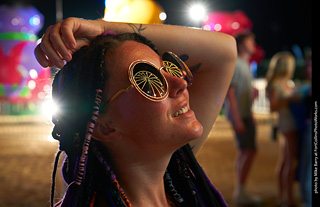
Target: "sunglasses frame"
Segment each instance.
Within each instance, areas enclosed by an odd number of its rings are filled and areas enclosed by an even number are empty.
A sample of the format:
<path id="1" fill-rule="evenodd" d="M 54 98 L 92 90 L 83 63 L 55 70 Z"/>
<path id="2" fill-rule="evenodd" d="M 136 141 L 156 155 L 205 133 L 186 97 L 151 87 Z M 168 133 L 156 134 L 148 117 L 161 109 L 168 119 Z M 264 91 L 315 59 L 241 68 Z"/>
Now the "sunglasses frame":
<path id="1" fill-rule="evenodd" d="M 177 55 L 170 51 L 165 52 L 162 56 L 162 61 L 164 62 L 169 60 L 164 60 L 163 56 L 164 57 L 167 53 L 168 54 L 183 68 L 178 68 L 186 73 L 185 76 L 184 80 L 188 83 L 188 87 L 192 85 L 193 77 L 193 76 L 189 68 Z M 170 61 L 168 61 L 174 64 L 176 64 Z"/>
<path id="2" fill-rule="evenodd" d="M 167 80 L 163 74 L 162 75 L 161 70 L 164 70 L 171 74 L 165 66 L 163 66 L 159 68 L 154 64 L 152 62 L 145 60 L 140 59 L 132 62 L 129 67 L 128 71 L 129 81 L 132 83 L 127 88 L 119 90 L 116 94 L 115 94 L 107 101 L 106 106 L 108 105 L 119 96 L 123 93 L 128 91 L 133 87 L 137 89 L 139 93 L 149 100 L 151 101 L 158 102 L 165 100 L 168 96 L 169 92 L 169 86 Z M 163 78 L 163 84 L 165 85 L 166 89 L 165 93 L 163 96 L 159 97 L 155 97 L 148 94 L 141 89 L 138 85 L 134 79 L 134 76 L 133 71 L 135 67 L 138 63 L 142 63 L 147 64 L 153 67 L 154 69 L 159 70 L 159 75 L 160 73 L 161 78 Z M 162 59 L 163 63 L 164 62 L 167 61 L 172 63 L 177 66 L 180 70 L 185 72 L 186 73 L 184 79 L 187 83 L 188 87 L 192 85 L 193 76 L 187 65 L 175 54 L 169 51 L 166 51 L 162 56 L 162 58 L 166 55 L 164 54 L 168 54 L 180 65 L 177 65 L 171 61 Z M 178 76 L 173 76 L 176 77 Z"/>
<path id="3" fill-rule="evenodd" d="M 128 72 L 130 82 L 143 96 L 149 100 L 153 101 L 158 102 L 162 101 L 168 97 L 169 92 L 168 87 L 168 83 L 165 77 L 160 71 L 166 67 L 162 67 L 158 68 L 156 65 L 149 61 L 145 60 L 135 60 L 130 64 Z M 142 89 L 139 87 L 134 77 L 134 75 L 133 70 L 134 70 L 136 65 L 142 63 L 147 64 L 159 71 L 160 76 L 163 80 L 163 84 L 166 90 L 164 92 L 166 93 L 163 95 L 158 97 L 156 96 L 152 96 L 148 94 Z"/>

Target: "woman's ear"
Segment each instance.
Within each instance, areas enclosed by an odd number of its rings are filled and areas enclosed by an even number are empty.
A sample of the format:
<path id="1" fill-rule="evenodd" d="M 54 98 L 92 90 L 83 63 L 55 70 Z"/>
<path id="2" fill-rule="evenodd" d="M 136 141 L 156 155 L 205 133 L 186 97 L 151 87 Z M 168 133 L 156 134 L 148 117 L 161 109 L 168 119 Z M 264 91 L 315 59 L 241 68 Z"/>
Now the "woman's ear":
<path id="1" fill-rule="evenodd" d="M 102 119 L 97 119 L 93 132 L 92 138 L 99 141 L 111 141 L 115 139 L 117 134 L 115 129 L 112 125 L 112 122 L 107 122 L 106 120 Z"/>

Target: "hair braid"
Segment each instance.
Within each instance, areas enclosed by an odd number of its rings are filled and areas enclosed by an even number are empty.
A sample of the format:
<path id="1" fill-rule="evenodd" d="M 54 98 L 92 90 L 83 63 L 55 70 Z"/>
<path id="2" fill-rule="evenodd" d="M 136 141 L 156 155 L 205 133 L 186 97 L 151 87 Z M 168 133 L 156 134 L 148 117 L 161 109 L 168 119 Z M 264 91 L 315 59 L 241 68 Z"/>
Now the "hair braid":
<path id="1" fill-rule="evenodd" d="M 110 192 L 110 198 L 109 202 L 111 203 L 115 203 L 118 204 L 114 206 L 124 206 L 121 199 L 122 198 L 125 200 L 127 199 L 122 197 L 119 191 L 119 190 L 116 185 L 119 184 L 116 178 L 116 176 L 111 168 L 111 167 L 106 160 L 106 159 L 104 158 L 109 156 L 105 153 L 102 154 L 101 150 L 100 150 L 95 142 L 93 142 L 92 145 L 93 149 L 93 153 L 100 164 L 106 176 L 104 176 L 108 179 L 106 181 L 108 188 L 108 192 Z"/>
<path id="2" fill-rule="evenodd" d="M 124 206 L 121 199 L 128 200 L 115 178 L 113 182 L 107 181 L 102 182 L 107 186 L 101 186 L 100 181 L 105 177 L 95 172 L 102 169 L 100 164 L 95 156 L 91 156 L 92 147 L 90 147 L 91 139 L 91 134 L 94 127 L 95 121 L 99 114 L 99 105 L 96 100 L 102 101 L 102 91 L 108 76 L 105 61 L 106 55 L 116 48 L 123 42 L 127 40 L 133 40 L 147 45 L 156 52 L 158 51 L 151 42 L 142 36 L 134 33 L 129 33 L 118 35 L 101 35 L 95 38 L 88 46 L 84 46 L 73 55 L 73 59 L 64 66 L 57 74 L 53 82 L 53 97 L 60 107 L 60 113 L 55 115 L 52 120 L 55 125 L 51 136 L 60 141 L 59 150 L 65 152 L 67 156 L 63 164 L 62 170 L 64 179 L 69 185 L 66 195 L 62 202 L 62 206 L 90 206 L 95 197 L 95 193 L 104 191 L 113 200 L 109 202 L 114 204 L 114 206 Z M 51 202 L 53 204 L 55 168 L 53 172 L 52 195 Z M 110 173 L 110 178 L 114 176 Z M 56 160 L 55 166 L 58 164 Z"/>

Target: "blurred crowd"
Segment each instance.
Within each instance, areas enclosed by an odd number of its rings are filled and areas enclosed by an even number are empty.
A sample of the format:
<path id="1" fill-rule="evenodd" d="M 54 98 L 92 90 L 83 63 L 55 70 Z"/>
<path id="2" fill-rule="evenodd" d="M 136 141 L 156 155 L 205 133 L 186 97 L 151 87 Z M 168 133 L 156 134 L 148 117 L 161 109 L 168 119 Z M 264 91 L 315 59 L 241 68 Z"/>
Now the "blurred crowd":
<path id="1" fill-rule="evenodd" d="M 267 72 L 263 78 L 264 82 L 263 94 L 268 102 L 267 106 L 270 116 L 270 123 L 272 130 L 272 140 L 278 139 L 278 133 L 282 133 L 281 140 L 281 150 L 276 171 L 277 173 L 278 197 L 276 202 L 278 206 L 292 207 L 297 205 L 297 200 L 294 196 L 293 189 L 294 182 L 298 180 L 300 189 L 302 201 L 304 206 L 308 207 L 312 205 L 311 197 L 312 185 L 311 171 L 312 167 L 311 162 L 312 158 L 311 151 L 312 147 L 311 122 L 311 104 L 312 92 L 311 88 L 312 70 L 312 62 L 311 51 L 306 50 L 303 59 L 296 57 L 294 51 L 280 51 L 273 55 L 268 64 Z M 238 152 L 235 161 L 236 182 L 234 186 L 234 202 L 243 205 L 259 204 L 262 202 L 260 197 L 256 195 L 251 195 L 246 189 L 246 184 L 257 152 L 256 143 L 256 123 L 253 116 L 252 107 L 254 101 L 262 91 L 252 86 L 253 80 L 251 62 L 251 58 L 256 51 L 255 35 L 252 33 L 244 33 L 236 36 L 238 52 L 238 57 L 234 74 L 230 86 L 225 103 L 225 114 L 230 121 L 235 133 L 235 139 Z M 303 64 L 303 74 L 298 81 L 294 79 L 297 63 Z"/>

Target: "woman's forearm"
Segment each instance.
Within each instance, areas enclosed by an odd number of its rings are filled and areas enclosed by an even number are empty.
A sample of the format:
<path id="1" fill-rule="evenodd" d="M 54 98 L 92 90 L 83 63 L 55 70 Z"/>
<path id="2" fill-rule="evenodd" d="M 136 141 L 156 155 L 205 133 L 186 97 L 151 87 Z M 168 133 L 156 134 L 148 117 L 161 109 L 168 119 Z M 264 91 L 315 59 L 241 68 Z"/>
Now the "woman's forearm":
<path id="1" fill-rule="evenodd" d="M 160 53 L 170 50 L 179 55 L 188 55 L 188 64 L 191 65 L 202 64 L 206 69 L 210 64 L 210 67 L 221 67 L 221 63 L 231 61 L 235 56 L 235 44 L 234 40 L 231 36 L 221 33 L 203 30 L 195 28 L 171 25 L 151 24 L 138 24 L 126 23 L 106 22 L 102 22 L 105 31 L 112 30 L 117 33 L 134 32 L 143 35 L 152 41 L 158 49 Z"/>

